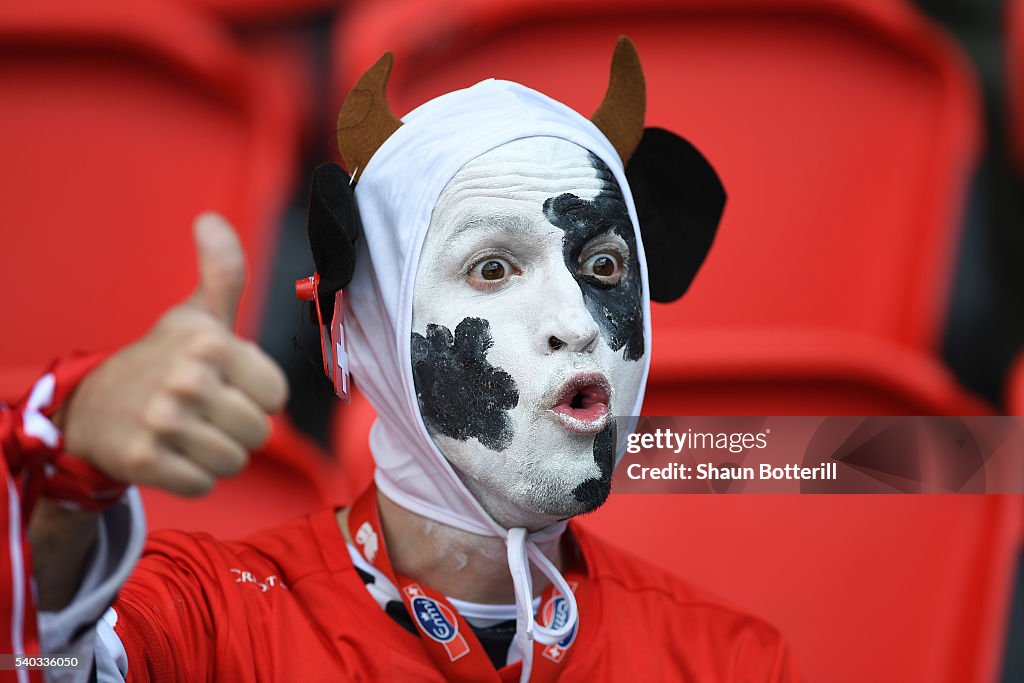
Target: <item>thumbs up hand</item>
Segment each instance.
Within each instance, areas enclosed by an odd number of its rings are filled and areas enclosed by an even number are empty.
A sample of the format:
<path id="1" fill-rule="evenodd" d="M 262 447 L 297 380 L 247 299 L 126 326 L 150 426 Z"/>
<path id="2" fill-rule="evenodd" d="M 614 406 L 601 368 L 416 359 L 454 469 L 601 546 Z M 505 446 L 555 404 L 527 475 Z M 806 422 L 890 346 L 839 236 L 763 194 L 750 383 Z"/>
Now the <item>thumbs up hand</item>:
<path id="1" fill-rule="evenodd" d="M 287 396 L 287 384 L 281 369 L 253 343 L 233 335 L 236 310 L 245 280 L 245 260 L 238 238 L 222 217 L 206 213 L 196 220 L 194 232 L 201 281 L 190 299 L 168 311 L 146 336 L 110 357 L 84 379 L 55 421 L 63 432 L 67 451 L 83 458 L 113 478 L 132 483 L 150 485 L 183 495 L 200 495 L 210 490 L 217 478 L 238 473 L 247 463 L 249 451 L 263 444 L 269 433 L 268 415 L 282 408 Z"/>

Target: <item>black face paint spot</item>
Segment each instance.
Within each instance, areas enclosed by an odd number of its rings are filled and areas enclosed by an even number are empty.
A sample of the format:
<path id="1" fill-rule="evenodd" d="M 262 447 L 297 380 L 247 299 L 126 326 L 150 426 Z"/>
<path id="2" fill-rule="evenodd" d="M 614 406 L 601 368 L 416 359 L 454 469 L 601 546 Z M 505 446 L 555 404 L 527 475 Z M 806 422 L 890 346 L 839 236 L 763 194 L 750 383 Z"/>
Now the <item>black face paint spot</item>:
<path id="1" fill-rule="evenodd" d="M 417 333 L 412 334 L 411 353 L 414 382 L 420 410 L 428 430 L 433 434 L 441 434 L 462 441 L 475 437 L 487 448 L 497 451 L 505 450 L 513 438 L 512 422 L 507 412 L 518 404 L 519 396 L 515 382 L 509 374 L 486 361 L 486 353 L 493 343 L 487 320 L 467 317 L 457 325 L 454 336 L 445 326 L 427 324 L 426 337 Z"/>
<path id="2" fill-rule="evenodd" d="M 594 460 L 598 465 L 601 473 L 599 477 L 586 480 L 577 486 L 573 492 L 574 497 L 581 503 L 585 510 L 591 511 L 601 506 L 610 494 L 616 446 L 616 425 L 615 421 L 610 421 L 606 427 L 595 436 L 593 447 Z"/>
<path id="3" fill-rule="evenodd" d="M 550 223 L 564 231 L 563 254 L 566 266 L 577 281 L 583 294 L 585 305 L 599 326 L 609 345 L 615 351 L 624 348 L 623 355 L 626 360 L 638 360 L 644 355 L 644 343 L 642 301 L 642 287 L 634 233 L 621 191 L 610 170 L 597 156 L 590 154 L 591 162 L 598 176 L 605 183 L 602 191 L 591 202 L 569 193 L 546 199 L 543 206 L 544 215 Z M 607 232 L 615 233 L 627 244 L 630 254 L 626 265 L 627 275 L 616 285 L 610 286 L 593 277 L 579 274 L 578 265 L 583 248 L 591 239 Z"/>

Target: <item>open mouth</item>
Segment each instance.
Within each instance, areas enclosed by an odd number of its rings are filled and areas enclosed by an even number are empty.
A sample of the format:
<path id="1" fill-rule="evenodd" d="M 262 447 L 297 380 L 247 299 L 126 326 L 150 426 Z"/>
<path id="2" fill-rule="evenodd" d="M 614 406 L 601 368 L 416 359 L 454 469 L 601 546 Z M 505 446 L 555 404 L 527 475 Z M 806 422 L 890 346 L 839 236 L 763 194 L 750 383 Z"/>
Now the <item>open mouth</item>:
<path id="1" fill-rule="evenodd" d="M 610 386 L 606 377 L 599 373 L 585 373 L 573 377 L 560 388 L 557 394 L 558 398 L 550 410 L 557 421 L 570 431 L 583 434 L 599 433 L 605 427 L 610 415 Z"/>

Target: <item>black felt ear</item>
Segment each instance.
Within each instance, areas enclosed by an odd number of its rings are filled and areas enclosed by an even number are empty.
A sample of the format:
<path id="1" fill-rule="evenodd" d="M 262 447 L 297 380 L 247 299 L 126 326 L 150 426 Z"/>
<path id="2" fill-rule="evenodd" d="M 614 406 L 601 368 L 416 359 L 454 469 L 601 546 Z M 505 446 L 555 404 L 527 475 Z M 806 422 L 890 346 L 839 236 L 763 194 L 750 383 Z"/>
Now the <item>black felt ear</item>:
<path id="1" fill-rule="evenodd" d="M 348 174 L 338 165 L 330 163 L 320 165 L 314 170 L 311 185 L 307 229 L 314 262 L 320 277 L 318 293 L 323 319 L 328 322 L 333 316 L 334 294 L 350 282 L 354 273 L 356 254 L 356 240 L 360 237 L 362 229 L 354 194 Z"/>
<path id="2" fill-rule="evenodd" d="M 671 302 L 681 297 L 689 287 L 711 247 L 726 200 L 725 190 L 716 172 L 704 156 L 686 140 L 668 131 L 658 128 L 646 128 L 639 144 L 627 166 L 626 173 L 636 206 L 647 260 L 651 299 L 658 302 Z"/>

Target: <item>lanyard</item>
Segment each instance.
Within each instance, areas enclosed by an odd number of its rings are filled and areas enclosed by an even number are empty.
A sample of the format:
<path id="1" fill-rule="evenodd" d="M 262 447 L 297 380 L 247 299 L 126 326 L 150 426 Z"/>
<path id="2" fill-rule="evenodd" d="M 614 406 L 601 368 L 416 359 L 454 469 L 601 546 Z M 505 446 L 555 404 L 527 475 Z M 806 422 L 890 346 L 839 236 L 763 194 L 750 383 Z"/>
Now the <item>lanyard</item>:
<path id="1" fill-rule="evenodd" d="M 421 634 L 420 641 L 437 667 L 449 681 L 498 683 L 504 679 L 495 668 L 467 622 L 441 593 L 394 571 L 384 541 L 379 515 L 376 487 L 372 485 L 352 504 L 348 519 L 350 536 L 367 561 L 388 577 L 398 589 L 407 610 Z M 544 683 L 557 680 L 570 656 L 578 631 L 578 626 L 559 642 L 548 645 L 532 641 L 532 664 L 529 679 L 530 683 Z M 544 592 L 537 615 L 540 625 L 556 629 L 565 625 L 570 610 L 564 595 L 552 584 Z M 575 596 L 581 614 L 586 581 L 582 573 L 570 570 L 565 577 Z M 520 663 L 502 669 L 507 674 L 513 666 L 518 669 Z"/>

